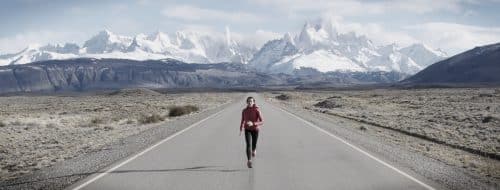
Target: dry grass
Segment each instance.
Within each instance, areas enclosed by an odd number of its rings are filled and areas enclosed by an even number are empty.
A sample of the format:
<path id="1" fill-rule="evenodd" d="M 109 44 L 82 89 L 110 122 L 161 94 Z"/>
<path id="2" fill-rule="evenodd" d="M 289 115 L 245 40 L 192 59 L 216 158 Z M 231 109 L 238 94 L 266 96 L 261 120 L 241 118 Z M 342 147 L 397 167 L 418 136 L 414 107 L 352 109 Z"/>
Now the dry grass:
<path id="1" fill-rule="evenodd" d="M 294 101 L 275 101 L 290 107 L 301 108 L 322 113 L 328 116 L 347 118 L 354 123 L 362 122 L 363 127 L 357 124 L 353 124 L 356 130 L 362 131 L 368 135 L 374 135 L 392 144 L 397 144 L 449 164 L 465 168 L 478 174 L 500 180 L 500 161 L 489 158 L 500 154 L 500 89 L 482 88 L 478 89 L 429 89 L 407 90 L 369 90 L 300 92 L 300 91 L 286 92 Z M 266 97 L 277 99 L 274 94 L 268 93 Z M 414 138 L 407 138 L 411 134 Z M 374 127 L 364 127 L 365 125 Z"/>
<path id="2" fill-rule="evenodd" d="M 306 107 L 319 112 L 350 118 L 375 125 L 382 126 L 429 139 L 434 139 L 448 143 L 453 146 L 461 146 L 487 153 L 500 155 L 500 112 L 500 95 L 493 93 L 499 89 L 432 89 L 428 90 L 381 90 L 359 91 L 317 92 L 287 92 L 295 99 L 291 103 L 295 104 L 299 103 L 302 107 Z"/>
<path id="3" fill-rule="evenodd" d="M 167 109 L 173 105 L 194 105 L 185 107 L 181 106 L 182 114 L 190 113 L 194 111 L 212 108 L 220 105 L 236 97 L 242 96 L 238 93 L 186 93 L 164 94 L 145 89 L 130 89 L 99 95 L 65 96 L 20 96 L 0 97 L 0 127 L 0 147 L 0 151 L 6 150 L 5 154 L 0 152 L 0 180 L 17 177 L 25 173 L 52 165 L 59 161 L 72 158 L 76 156 L 97 150 L 103 145 L 113 142 L 124 137 L 136 134 L 155 126 L 150 124 L 165 121 L 168 115 Z"/>
<path id="4" fill-rule="evenodd" d="M 158 115 L 160 114 L 151 114 L 149 115 L 145 115 L 141 118 L 138 121 L 143 124 L 157 123 L 165 120 L 165 117 L 163 116 Z"/>
<path id="5" fill-rule="evenodd" d="M 104 123 L 104 120 L 100 118 L 94 118 L 89 122 L 92 124 L 96 125 Z"/>
<path id="6" fill-rule="evenodd" d="M 342 107 L 342 105 L 331 100 L 327 100 L 329 99 L 325 100 L 319 102 L 313 105 L 315 106 L 315 107 L 331 109 L 334 108 L 338 108 Z"/>
<path id="7" fill-rule="evenodd" d="M 172 117 L 182 116 L 183 115 L 190 114 L 190 113 L 198 111 L 200 109 L 196 106 L 192 105 L 186 105 L 184 106 L 173 106 L 169 108 L 169 116 Z"/>
<path id="8" fill-rule="evenodd" d="M 285 100 L 283 101 L 288 100 L 290 99 L 290 96 L 287 94 L 282 94 L 274 97 L 279 100 Z"/>

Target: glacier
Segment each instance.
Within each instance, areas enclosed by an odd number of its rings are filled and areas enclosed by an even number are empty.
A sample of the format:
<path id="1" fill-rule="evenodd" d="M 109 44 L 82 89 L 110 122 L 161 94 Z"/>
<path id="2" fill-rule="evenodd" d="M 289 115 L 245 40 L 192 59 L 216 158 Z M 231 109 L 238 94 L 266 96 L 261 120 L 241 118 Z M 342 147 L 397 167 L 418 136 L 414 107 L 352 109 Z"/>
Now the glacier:
<path id="1" fill-rule="evenodd" d="M 0 66 L 7 65 L 23 64 L 47 60 L 57 60 L 79 58 L 95 58 L 99 59 L 110 58 L 141 60 L 175 59 L 187 63 L 221 63 L 226 62 L 246 64 L 260 72 L 293 74 L 296 70 L 305 69 L 314 69 L 320 72 L 397 72 L 408 74 L 414 74 L 430 65 L 447 57 L 446 53 L 438 49 L 434 49 L 422 43 L 412 44 L 406 47 L 401 47 L 395 43 L 382 45 L 375 45 L 369 37 L 351 32 L 339 33 L 330 19 L 320 19 L 312 22 L 306 22 L 300 31 L 295 35 L 286 32 L 281 38 L 268 41 L 261 47 L 252 46 L 232 38 L 228 27 L 222 35 L 213 35 L 199 31 L 180 30 L 174 33 L 165 33 L 158 31 L 149 35 L 143 34 L 138 34 L 133 37 L 119 35 L 107 30 L 100 31 L 80 46 L 75 43 L 39 45 L 31 45 L 17 53 L 0 55 Z"/>
<path id="2" fill-rule="evenodd" d="M 446 53 L 440 50 L 435 50 L 422 43 L 414 44 L 402 48 L 395 44 L 381 45 L 376 45 L 367 37 L 363 35 L 359 35 L 353 32 L 343 33 L 338 33 L 330 20 L 324 20 L 320 19 L 313 22 L 307 22 L 296 36 L 292 38 L 288 32 L 280 39 L 273 40 L 265 44 L 253 57 L 250 61 L 249 65 L 264 72 L 293 74 L 295 70 L 299 70 L 303 68 L 309 68 L 317 70 L 321 72 L 376 72 L 380 71 L 387 72 L 399 72 L 407 74 L 414 74 L 428 66 L 447 57 Z"/>
<path id="3" fill-rule="evenodd" d="M 4 65 L 23 64 L 40 61 L 49 60 L 55 60 L 75 58 L 112 58 L 142 60 L 167 59 L 167 58 L 174 59 L 189 63 L 215 63 L 224 62 L 247 63 L 257 49 L 257 47 L 248 46 L 230 38 L 229 29 L 224 36 L 210 35 L 193 31 L 179 31 L 173 34 L 166 34 L 159 31 L 150 35 L 140 34 L 133 37 L 118 35 L 108 30 L 103 30 L 89 39 L 80 47 L 76 44 L 49 44 L 45 46 L 31 45 L 25 49 L 17 53 L 0 55 L 0 66 Z"/>

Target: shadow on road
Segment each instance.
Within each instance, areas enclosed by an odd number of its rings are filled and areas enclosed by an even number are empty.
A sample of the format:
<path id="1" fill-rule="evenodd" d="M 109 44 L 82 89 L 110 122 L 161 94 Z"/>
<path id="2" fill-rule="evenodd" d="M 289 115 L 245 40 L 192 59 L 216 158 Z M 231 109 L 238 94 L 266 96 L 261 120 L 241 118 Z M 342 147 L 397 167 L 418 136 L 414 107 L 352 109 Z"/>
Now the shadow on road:
<path id="1" fill-rule="evenodd" d="M 248 171 L 245 169 L 215 169 L 220 166 L 196 166 L 198 167 L 194 167 L 175 169 L 169 169 L 149 170 L 118 170 L 110 172 L 108 173 L 126 173 L 145 172 L 166 172 L 185 171 L 190 171 L 200 172 L 198 171 L 207 172 L 231 172 Z"/>
<path id="2" fill-rule="evenodd" d="M 118 170 L 112 171 L 107 173 L 137 173 L 160 172 L 238 172 L 249 171 L 246 169 L 220 169 L 221 166 L 197 166 L 193 167 L 181 168 L 165 169 L 143 170 Z M 25 184 L 34 183 L 55 179 L 74 177 L 81 176 L 87 176 L 95 174 L 103 173 L 107 172 L 89 172 L 87 173 L 82 173 L 67 175 L 52 177 L 46 178 L 42 178 L 35 180 L 24 181 L 11 183 L 9 184 L 0 185 L 0 187 L 6 187 L 20 185 Z"/>

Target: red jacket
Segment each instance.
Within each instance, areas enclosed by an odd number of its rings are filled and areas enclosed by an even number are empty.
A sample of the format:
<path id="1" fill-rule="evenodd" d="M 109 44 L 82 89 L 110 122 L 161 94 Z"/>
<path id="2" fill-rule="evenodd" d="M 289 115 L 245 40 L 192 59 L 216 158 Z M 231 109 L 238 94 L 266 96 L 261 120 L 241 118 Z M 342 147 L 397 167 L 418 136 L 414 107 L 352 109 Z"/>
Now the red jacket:
<path id="1" fill-rule="evenodd" d="M 247 107 L 242 111 L 242 115 L 240 127 L 240 131 L 244 129 L 251 130 L 256 130 L 258 131 L 260 126 L 263 124 L 263 121 L 261 113 L 258 107 L 254 104 L 255 105 L 251 107 Z M 252 126 L 247 126 L 246 123 L 247 121 L 251 121 L 255 124 Z"/>

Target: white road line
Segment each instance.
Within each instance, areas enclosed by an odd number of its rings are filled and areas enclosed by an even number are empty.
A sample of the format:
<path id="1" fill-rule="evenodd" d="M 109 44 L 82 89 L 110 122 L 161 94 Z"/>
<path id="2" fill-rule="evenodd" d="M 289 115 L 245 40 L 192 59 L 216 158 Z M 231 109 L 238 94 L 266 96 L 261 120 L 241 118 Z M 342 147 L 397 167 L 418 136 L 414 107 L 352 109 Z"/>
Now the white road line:
<path id="1" fill-rule="evenodd" d="M 180 131 L 166 138 L 150 147 L 135 155 L 106 171 L 94 177 L 82 184 L 72 189 L 74 190 L 78 190 L 83 188 L 84 187 L 110 173 L 131 161 L 146 153 L 150 151 L 156 147 L 169 140 L 196 126 L 205 121 L 217 115 L 226 109 L 225 107 L 224 109 L 217 112 L 209 116 L 204 119 L 199 121 Z M 227 104 L 229 103 L 224 103 Z"/>
<path id="2" fill-rule="evenodd" d="M 429 185 L 426 184 L 404 172 L 389 164 L 385 162 L 357 147 L 351 144 L 345 140 L 309 122 L 299 117 L 294 114 L 287 111 L 270 103 L 267 103 L 278 109 L 283 111 L 288 114 L 300 120 L 318 130 L 338 140 L 356 150 L 362 153 L 376 161 L 397 172 L 415 182 L 421 185 L 427 189 L 430 190 L 435 190 L 434 188 Z"/>

